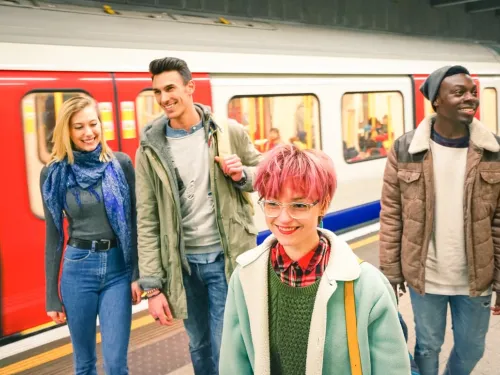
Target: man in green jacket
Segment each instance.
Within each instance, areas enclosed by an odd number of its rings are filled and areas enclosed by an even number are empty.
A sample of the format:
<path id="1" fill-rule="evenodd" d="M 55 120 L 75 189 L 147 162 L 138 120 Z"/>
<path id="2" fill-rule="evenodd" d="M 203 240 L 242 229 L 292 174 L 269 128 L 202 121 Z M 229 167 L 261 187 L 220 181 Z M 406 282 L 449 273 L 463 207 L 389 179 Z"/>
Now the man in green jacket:
<path id="1" fill-rule="evenodd" d="M 163 325 L 171 325 L 174 318 L 183 319 L 190 341 L 189 346 L 195 374 L 218 374 L 218 364 L 228 280 L 234 270 L 236 257 L 256 245 L 256 229 L 253 223 L 252 208 L 242 193 L 253 191 L 252 182 L 255 167 L 261 159 L 261 155 L 253 146 L 243 127 L 232 122 L 227 123 L 230 147 L 234 154 L 221 158 L 218 151 L 222 140 L 221 129 L 214 121 L 208 108 L 193 102 L 195 86 L 189 69 L 184 61 L 176 58 L 165 58 L 152 61 L 149 66 L 155 98 L 165 113 L 144 128 L 136 158 L 136 178 L 139 263 L 141 287 L 147 292 L 150 314 Z"/>

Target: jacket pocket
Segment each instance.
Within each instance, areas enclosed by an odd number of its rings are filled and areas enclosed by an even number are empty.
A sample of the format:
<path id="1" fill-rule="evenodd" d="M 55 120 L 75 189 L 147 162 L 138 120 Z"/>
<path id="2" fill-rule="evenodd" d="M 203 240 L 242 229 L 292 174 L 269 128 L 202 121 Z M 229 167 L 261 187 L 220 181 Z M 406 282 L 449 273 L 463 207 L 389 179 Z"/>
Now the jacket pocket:
<path id="1" fill-rule="evenodd" d="M 400 187 L 403 198 L 408 200 L 412 200 L 418 197 L 419 191 L 422 187 L 422 181 L 421 176 L 422 172 L 418 171 L 406 170 L 400 170 L 397 172 L 397 176 L 400 182 Z"/>
<path id="2" fill-rule="evenodd" d="M 500 171 L 480 171 L 481 180 L 480 189 L 480 196 L 485 199 L 497 201 L 500 188 Z"/>

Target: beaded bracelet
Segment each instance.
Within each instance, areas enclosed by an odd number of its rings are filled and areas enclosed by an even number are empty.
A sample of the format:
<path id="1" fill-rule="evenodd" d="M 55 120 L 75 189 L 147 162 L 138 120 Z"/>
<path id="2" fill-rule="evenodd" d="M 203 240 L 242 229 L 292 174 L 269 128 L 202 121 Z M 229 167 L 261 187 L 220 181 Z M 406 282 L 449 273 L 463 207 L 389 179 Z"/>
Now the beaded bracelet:
<path id="1" fill-rule="evenodd" d="M 154 288 L 149 290 L 144 293 L 143 297 L 147 299 L 150 298 L 154 297 L 162 293 L 161 292 L 159 289 L 160 288 Z"/>
<path id="2" fill-rule="evenodd" d="M 157 296 L 161 294 L 161 292 L 158 292 L 158 293 L 148 296 L 147 299 L 150 299 Z"/>

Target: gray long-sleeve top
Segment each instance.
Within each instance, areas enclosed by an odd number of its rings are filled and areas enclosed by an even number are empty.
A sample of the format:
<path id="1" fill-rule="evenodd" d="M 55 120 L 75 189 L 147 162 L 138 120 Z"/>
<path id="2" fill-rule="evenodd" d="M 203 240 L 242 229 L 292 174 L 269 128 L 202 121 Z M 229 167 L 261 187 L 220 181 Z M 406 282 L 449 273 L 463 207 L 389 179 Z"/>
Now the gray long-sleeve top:
<path id="1" fill-rule="evenodd" d="M 115 235 L 108 220 L 102 198 L 99 202 L 90 192 L 80 189 L 80 195 L 82 207 L 78 206 L 72 193 L 67 192 L 68 235 L 72 237 L 91 240 L 108 239 L 114 239 Z M 58 287 L 58 282 L 62 251 L 57 251 L 59 235 L 52 217 L 44 201 L 44 210 L 46 225 L 45 262 L 46 296 L 46 311 L 55 311 L 62 312 L 62 304 L 59 298 Z M 133 282 L 139 278 L 138 269 L 136 211 L 135 178 L 135 173 L 131 160 L 128 155 L 116 151 L 114 154 L 122 168 L 130 189 L 132 229 L 131 233 L 132 239 L 132 264 L 133 272 L 132 276 Z M 48 174 L 48 168 L 44 167 L 41 172 L 40 185 L 41 191 Z M 101 198 L 103 193 L 99 182 L 95 189 Z"/>

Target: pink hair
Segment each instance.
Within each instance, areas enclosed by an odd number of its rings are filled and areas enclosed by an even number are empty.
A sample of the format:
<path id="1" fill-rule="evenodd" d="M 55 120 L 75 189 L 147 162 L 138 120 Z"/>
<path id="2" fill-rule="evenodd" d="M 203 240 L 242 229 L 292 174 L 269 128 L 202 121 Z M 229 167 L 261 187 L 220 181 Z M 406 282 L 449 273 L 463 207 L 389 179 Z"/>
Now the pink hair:
<path id="1" fill-rule="evenodd" d="M 291 184 L 296 191 L 304 194 L 305 198 L 319 201 L 321 207 L 326 208 L 332 199 L 337 186 L 337 180 L 335 171 L 332 160 L 324 152 L 317 150 L 301 150 L 294 145 L 280 145 L 275 147 L 267 153 L 264 159 L 258 166 L 255 178 L 254 187 L 261 197 L 268 199 L 279 197 L 281 190 L 285 184 Z"/>

